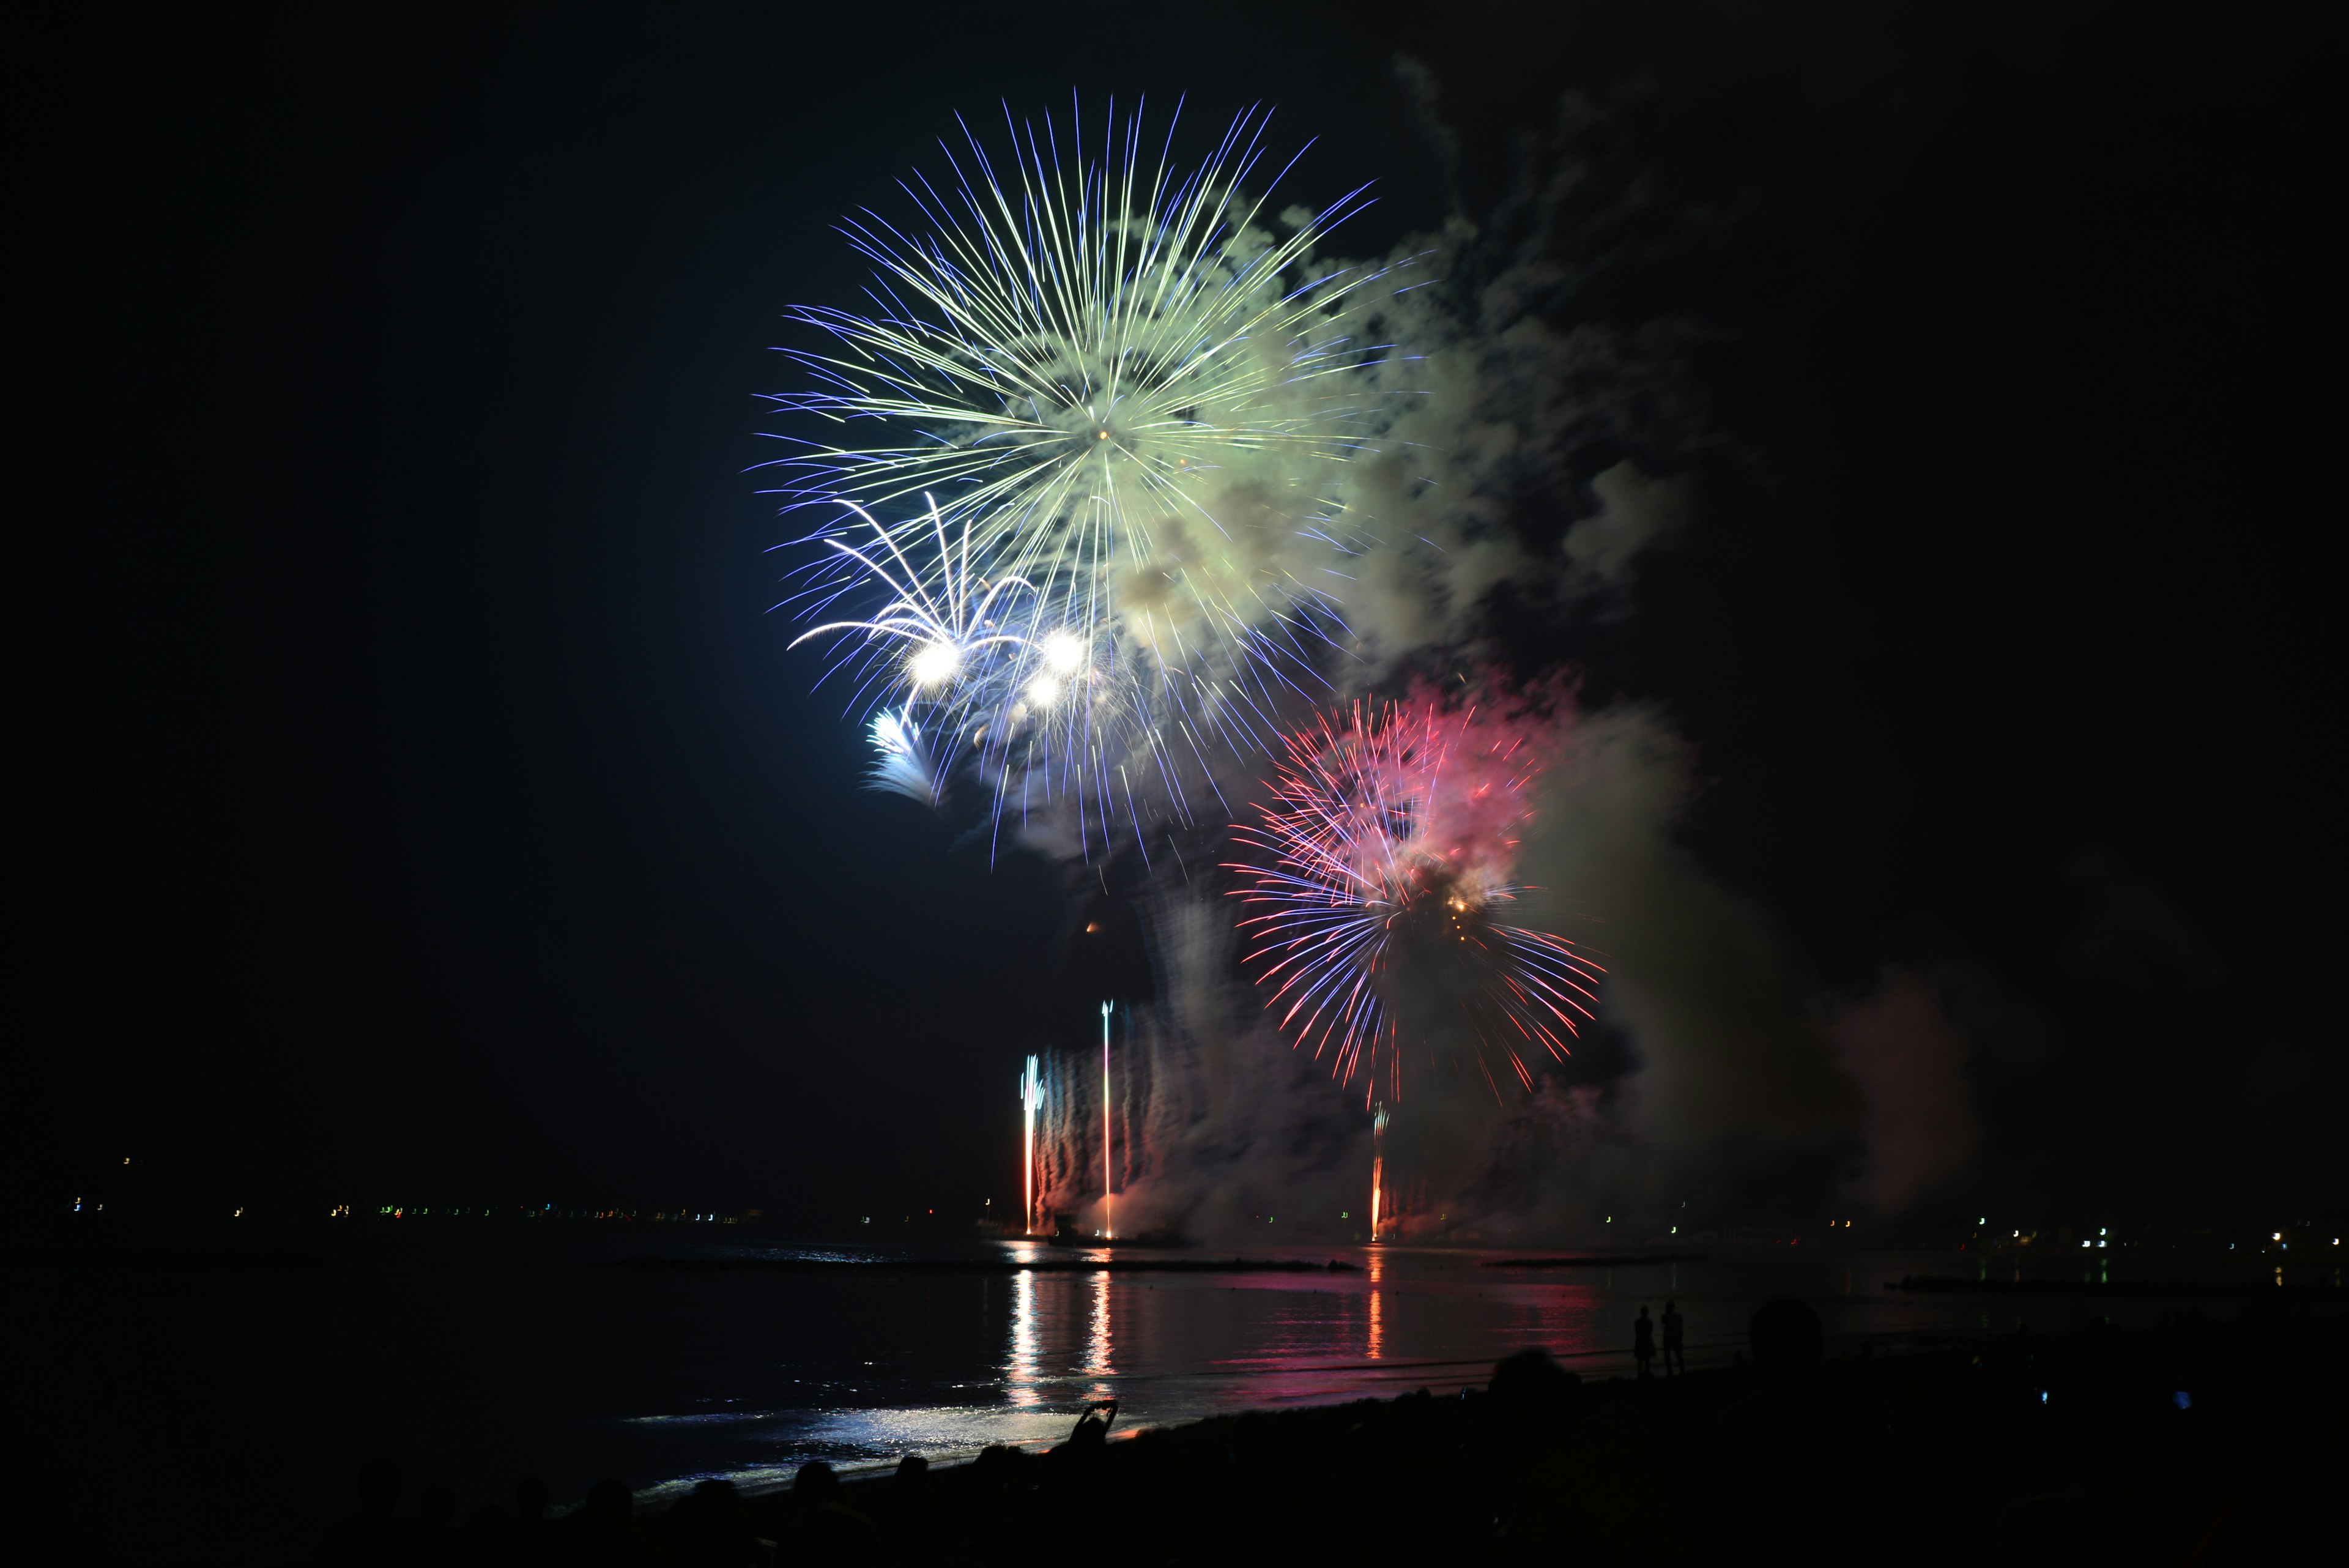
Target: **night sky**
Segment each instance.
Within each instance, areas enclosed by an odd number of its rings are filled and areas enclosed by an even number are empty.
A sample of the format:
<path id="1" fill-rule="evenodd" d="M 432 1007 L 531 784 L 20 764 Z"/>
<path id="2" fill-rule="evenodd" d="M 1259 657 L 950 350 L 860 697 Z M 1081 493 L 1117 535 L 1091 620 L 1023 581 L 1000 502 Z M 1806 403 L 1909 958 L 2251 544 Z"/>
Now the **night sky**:
<path id="1" fill-rule="evenodd" d="M 2345 1200 L 2320 1108 L 2341 1091 L 2338 520 L 2327 442 L 2338 437 L 2335 73 L 2314 43 L 2221 7 L 1939 7 L 1716 6 L 1032 7 L 1019 9 L 498 7 L 473 22 L 280 13 L 19 38 L 19 713 L 9 1201 L 36 1211 L 135 1157 L 153 1199 L 754 1205 L 812 1213 L 1010 1197 L 1020 1054 L 1085 1035 L 1096 995 L 1146 982 L 1140 940 L 1087 873 L 963 840 L 956 826 L 860 786 L 864 742 L 773 605 L 791 526 L 758 492 L 790 304 L 853 302 L 864 273 L 830 225 L 935 156 L 954 117 L 1186 94 L 1203 123 L 1271 101 L 1278 140 L 1319 140 L 1288 187 L 1314 205 L 1375 179 L 1381 203 L 1346 235 L 1366 252 L 1460 213 L 1504 239 L 1513 182 L 1584 158 L 1606 234 L 1513 239 L 1608 256 L 1560 314 L 1661 334 L 1676 366 L 1664 412 L 1615 447 L 1691 481 L 1694 520 L 1603 612 L 1491 607 L 1509 658 L 1578 670 L 1588 702 L 1650 702 L 1696 745 L 1702 789 L 1681 836 L 1703 867 L 1761 910 L 1805 982 L 1833 997 L 1896 965 L 1933 975 L 1968 1037 L 1984 1139 L 1962 1200 L 2133 1202 L 2147 1218 Z M 1555 130 L 1568 91 L 1600 117 L 1569 151 Z M 1587 506 L 1529 505 L 1528 537 Z"/>

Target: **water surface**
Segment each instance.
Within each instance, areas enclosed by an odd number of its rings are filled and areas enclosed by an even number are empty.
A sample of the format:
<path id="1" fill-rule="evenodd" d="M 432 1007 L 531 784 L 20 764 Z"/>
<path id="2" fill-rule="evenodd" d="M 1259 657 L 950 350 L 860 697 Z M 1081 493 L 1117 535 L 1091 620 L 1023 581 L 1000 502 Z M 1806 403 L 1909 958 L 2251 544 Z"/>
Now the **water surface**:
<path id="1" fill-rule="evenodd" d="M 1316 1247 L 1301 1255 L 1357 1265 L 1348 1272 L 1003 1273 L 668 1272 L 598 1267 L 630 1244 L 566 1236 L 374 1236 L 334 1247 L 330 1266 L 302 1270 L 10 1268 L 0 1273 L 33 1355 L 26 1409 L 50 1471 L 47 1484 L 120 1556 L 292 1558 L 350 1506 L 357 1469 L 378 1452 L 399 1459 L 415 1490 L 434 1482 L 454 1488 L 466 1512 L 536 1474 L 565 1502 L 607 1474 L 654 1496 L 718 1475 L 750 1488 L 777 1483 L 811 1457 L 849 1465 L 1059 1441 L 1088 1400 L 1119 1399 L 1121 1427 L 1484 1382 L 1499 1356 L 1537 1344 L 1589 1376 L 1626 1372 L 1634 1315 L 1679 1301 L 1694 1364 L 1728 1360 L 1758 1302 L 1785 1293 L 1813 1302 L 1832 1337 L 1885 1340 L 2075 1323 L 2089 1310 L 2147 1320 L 2176 1303 L 1907 1295 L 1881 1288 L 1906 1274 L 2020 1271 L 2015 1259 L 1788 1247 L 1714 1250 L 1701 1262 L 1530 1272 L 1480 1267 L 1501 1253 L 1443 1249 Z M 874 1256 L 851 1250 L 783 1248 L 773 1256 Z M 2058 1258 L 2034 1266 L 2071 1272 L 2106 1266 Z M 962 1254 L 1019 1259 L 1030 1250 L 1008 1244 Z"/>

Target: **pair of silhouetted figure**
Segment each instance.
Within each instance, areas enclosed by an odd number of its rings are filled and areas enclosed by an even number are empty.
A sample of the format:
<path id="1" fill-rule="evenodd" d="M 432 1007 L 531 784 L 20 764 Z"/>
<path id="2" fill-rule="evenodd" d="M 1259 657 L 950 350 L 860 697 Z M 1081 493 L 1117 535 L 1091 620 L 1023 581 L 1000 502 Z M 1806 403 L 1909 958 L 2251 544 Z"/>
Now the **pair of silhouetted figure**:
<path id="1" fill-rule="evenodd" d="M 1665 1368 L 1668 1375 L 1685 1374 L 1684 1321 L 1674 1301 L 1667 1301 L 1661 1319 Z M 1640 1377 L 1645 1379 L 1651 1376 L 1651 1365 L 1656 1355 L 1655 1331 L 1646 1306 L 1642 1305 L 1634 1324 L 1634 1354 Z"/>

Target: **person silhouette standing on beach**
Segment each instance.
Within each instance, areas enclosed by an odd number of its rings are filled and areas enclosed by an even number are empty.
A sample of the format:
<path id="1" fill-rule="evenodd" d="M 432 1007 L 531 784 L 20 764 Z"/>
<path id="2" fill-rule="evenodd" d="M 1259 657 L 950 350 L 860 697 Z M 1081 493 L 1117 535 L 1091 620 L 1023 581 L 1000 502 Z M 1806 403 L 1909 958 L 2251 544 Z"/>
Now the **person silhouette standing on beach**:
<path id="1" fill-rule="evenodd" d="M 1677 1309 L 1676 1301 L 1668 1301 L 1661 1315 L 1663 1363 L 1667 1376 L 1685 1375 L 1684 1334 L 1684 1320 Z"/>
<path id="2" fill-rule="evenodd" d="M 1645 1380 L 1651 1376 L 1651 1364 L 1655 1353 L 1653 1325 L 1646 1306 L 1642 1305 L 1634 1324 L 1634 1353 L 1639 1378 Z"/>

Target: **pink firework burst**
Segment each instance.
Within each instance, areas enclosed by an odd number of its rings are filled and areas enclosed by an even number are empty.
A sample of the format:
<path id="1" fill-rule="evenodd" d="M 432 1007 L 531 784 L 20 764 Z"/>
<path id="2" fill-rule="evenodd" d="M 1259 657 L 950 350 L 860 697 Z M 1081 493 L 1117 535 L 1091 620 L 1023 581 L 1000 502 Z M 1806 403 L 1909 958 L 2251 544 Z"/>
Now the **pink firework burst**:
<path id="1" fill-rule="evenodd" d="M 1383 1081 L 1389 1097 L 1401 1099 L 1403 1051 L 1471 1055 L 1498 1096 L 1503 1065 L 1529 1091 L 1538 1052 L 1563 1061 L 1581 1019 L 1590 1018 L 1602 970 L 1563 937 L 1503 922 L 1508 908 L 1525 889 L 1513 877 L 1535 780 L 1555 757 L 1567 727 L 1561 711 L 1544 717 L 1524 706 L 1450 704 L 1418 692 L 1401 704 L 1361 703 L 1288 738 L 1260 819 L 1236 836 L 1257 856 L 1230 867 L 1247 880 L 1236 892 L 1252 909 L 1239 924 L 1253 944 L 1247 958 L 1285 1034 L 1325 1056 L 1342 1083 L 1364 1075 L 1366 1104 Z"/>

